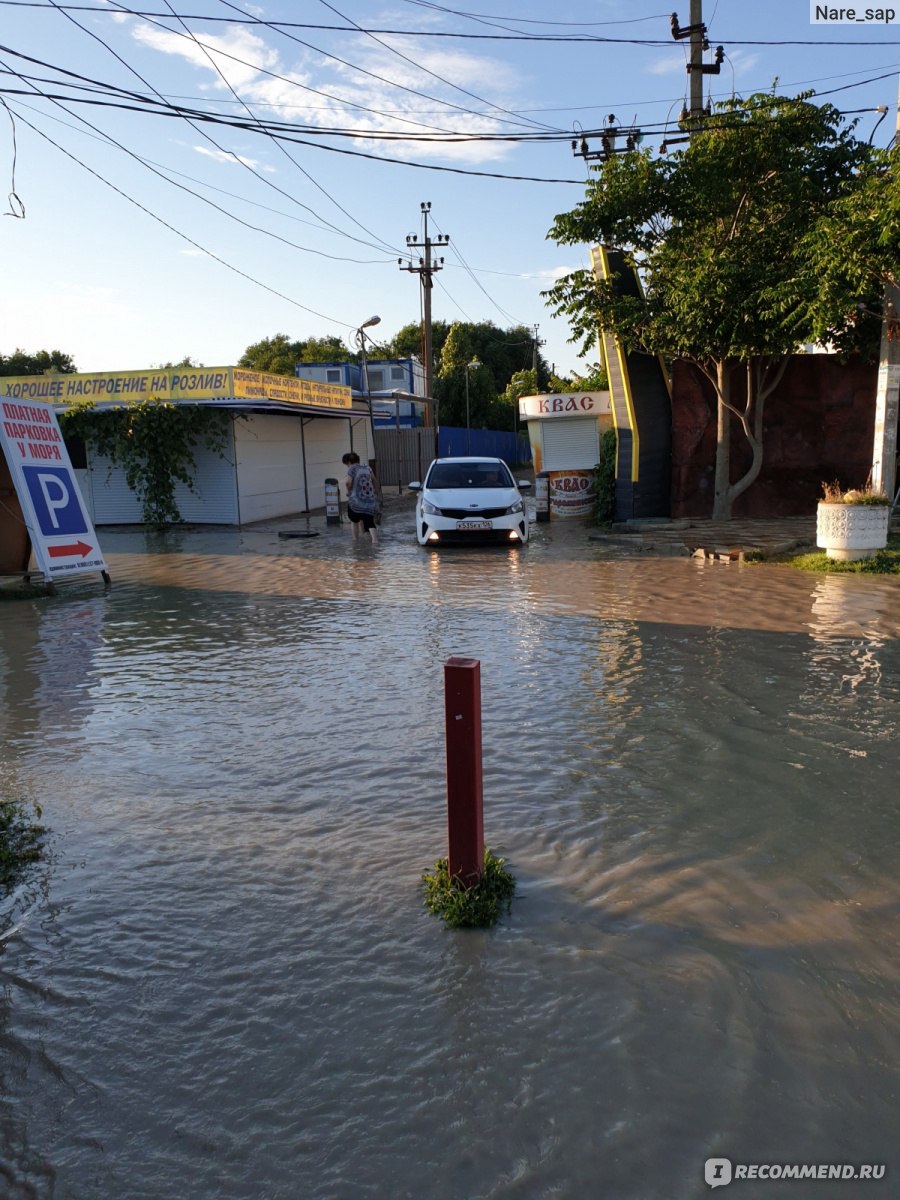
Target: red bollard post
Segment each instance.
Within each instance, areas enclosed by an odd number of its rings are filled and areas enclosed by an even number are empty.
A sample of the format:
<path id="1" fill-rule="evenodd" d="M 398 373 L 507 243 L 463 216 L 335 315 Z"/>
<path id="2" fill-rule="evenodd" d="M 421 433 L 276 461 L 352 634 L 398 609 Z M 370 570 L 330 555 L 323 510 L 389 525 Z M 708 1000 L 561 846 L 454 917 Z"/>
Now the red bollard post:
<path id="1" fill-rule="evenodd" d="M 468 887 L 478 882 L 482 876 L 484 860 L 482 747 L 481 721 L 480 660 L 451 657 L 444 665 L 449 850 L 448 855 L 450 876 L 459 876 Z"/>

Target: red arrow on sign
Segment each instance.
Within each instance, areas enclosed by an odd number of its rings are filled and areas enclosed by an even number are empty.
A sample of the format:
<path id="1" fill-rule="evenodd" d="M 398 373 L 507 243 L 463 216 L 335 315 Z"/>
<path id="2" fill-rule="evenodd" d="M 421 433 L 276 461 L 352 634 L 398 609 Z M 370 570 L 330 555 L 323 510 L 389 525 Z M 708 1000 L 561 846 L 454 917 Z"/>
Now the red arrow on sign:
<path id="1" fill-rule="evenodd" d="M 77 555 L 83 558 L 94 549 L 89 545 L 79 540 L 78 542 L 70 545 L 58 545 L 48 546 L 48 553 L 50 557 L 68 557 Z"/>

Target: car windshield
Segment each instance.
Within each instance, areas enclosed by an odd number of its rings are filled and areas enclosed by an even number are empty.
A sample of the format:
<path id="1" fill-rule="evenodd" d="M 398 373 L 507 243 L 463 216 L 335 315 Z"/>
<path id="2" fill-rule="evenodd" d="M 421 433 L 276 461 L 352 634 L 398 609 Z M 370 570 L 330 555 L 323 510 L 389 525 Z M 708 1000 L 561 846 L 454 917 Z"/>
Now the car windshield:
<path id="1" fill-rule="evenodd" d="M 449 462 L 443 463 L 439 462 L 432 467 L 427 483 L 427 488 L 438 489 L 463 489 L 508 488 L 515 486 L 507 467 L 501 462 Z"/>

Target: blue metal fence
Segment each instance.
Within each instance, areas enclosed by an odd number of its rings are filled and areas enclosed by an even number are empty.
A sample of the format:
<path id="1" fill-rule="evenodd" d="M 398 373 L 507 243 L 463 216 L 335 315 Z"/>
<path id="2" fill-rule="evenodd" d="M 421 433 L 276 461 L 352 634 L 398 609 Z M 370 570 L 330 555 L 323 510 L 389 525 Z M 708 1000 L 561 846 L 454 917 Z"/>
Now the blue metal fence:
<path id="1" fill-rule="evenodd" d="M 500 458 L 509 465 L 531 462 L 532 458 L 529 438 L 525 435 L 517 435 L 511 432 L 506 432 L 477 429 L 467 430 L 463 428 L 441 426 L 439 433 L 439 457 L 453 457 L 470 455 Z"/>

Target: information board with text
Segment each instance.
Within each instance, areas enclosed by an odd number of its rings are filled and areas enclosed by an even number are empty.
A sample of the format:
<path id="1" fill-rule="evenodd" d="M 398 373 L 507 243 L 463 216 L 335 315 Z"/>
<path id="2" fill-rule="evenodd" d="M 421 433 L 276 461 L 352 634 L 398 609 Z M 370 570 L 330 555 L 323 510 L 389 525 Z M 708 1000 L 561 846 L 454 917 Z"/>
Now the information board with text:
<path id="1" fill-rule="evenodd" d="M 84 573 L 105 572 L 107 568 L 92 524 L 88 516 L 55 413 L 48 404 L 38 401 L 2 399 L 0 403 L 0 448 L 4 453 L 17 494 L 38 567 L 48 579 L 72 578 Z"/>

